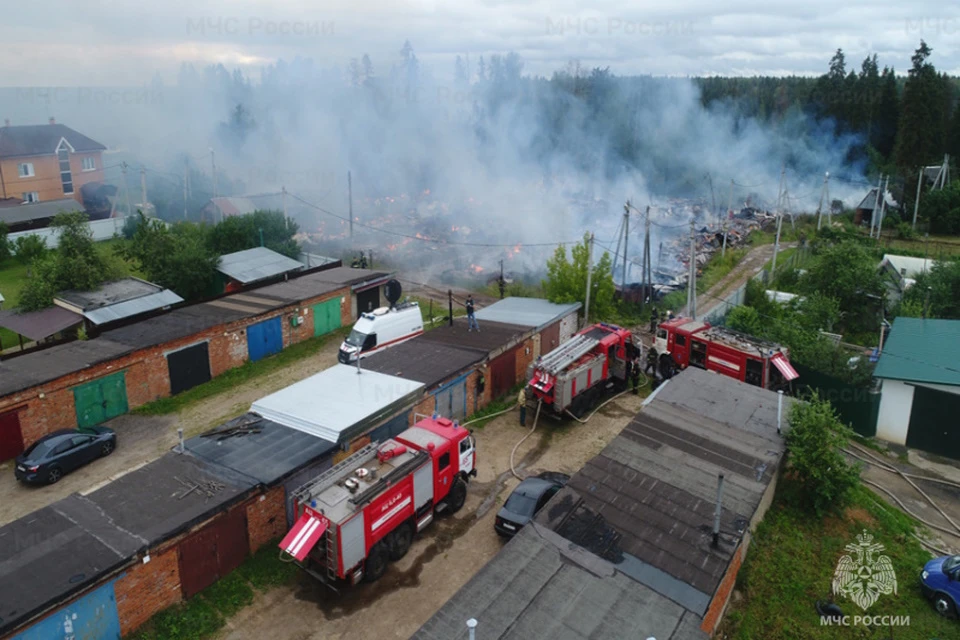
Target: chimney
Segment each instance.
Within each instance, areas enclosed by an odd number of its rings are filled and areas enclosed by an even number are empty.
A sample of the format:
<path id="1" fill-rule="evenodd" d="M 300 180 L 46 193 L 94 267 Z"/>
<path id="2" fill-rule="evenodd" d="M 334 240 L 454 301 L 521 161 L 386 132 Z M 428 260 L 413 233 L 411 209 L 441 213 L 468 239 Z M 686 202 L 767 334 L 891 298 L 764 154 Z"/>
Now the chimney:
<path id="1" fill-rule="evenodd" d="M 56 123 L 55 119 L 54 117 L 50 117 L 49 120 L 49 124 L 51 125 L 55 125 Z"/>

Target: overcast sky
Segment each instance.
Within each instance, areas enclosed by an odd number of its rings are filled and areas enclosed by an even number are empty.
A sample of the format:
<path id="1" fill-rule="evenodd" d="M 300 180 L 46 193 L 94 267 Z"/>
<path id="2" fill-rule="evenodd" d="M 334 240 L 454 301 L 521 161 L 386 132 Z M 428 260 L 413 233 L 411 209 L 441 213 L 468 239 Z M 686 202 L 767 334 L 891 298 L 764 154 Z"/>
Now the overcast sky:
<path id="1" fill-rule="evenodd" d="M 617 74 L 694 75 L 821 74 L 838 46 L 846 51 L 849 65 L 857 67 L 868 53 L 878 52 L 881 64 L 906 72 L 910 56 L 922 37 L 933 49 L 936 68 L 960 75 L 960 9 L 956 3 L 930 0 L 897 1 L 775 0 L 633 0 L 381 0 L 165 0 L 159 3 L 122 0 L 34 0 L 9 7 L 0 26 L 0 86 L 36 86 L 142 84 L 159 72 L 165 81 L 172 81 L 181 62 L 242 67 L 255 78 L 259 68 L 280 58 L 309 57 L 323 64 L 346 65 L 350 58 L 369 53 L 377 69 L 394 63 L 404 40 L 409 38 L 417 55 L 438 78 L 452 75 L 455 55 L 469 55 L 472 67 L 480 56 L 517 51 L 525 62 L 524 72 L 547 75 L 577 58 L 584 67 L 609 66 Z"/>

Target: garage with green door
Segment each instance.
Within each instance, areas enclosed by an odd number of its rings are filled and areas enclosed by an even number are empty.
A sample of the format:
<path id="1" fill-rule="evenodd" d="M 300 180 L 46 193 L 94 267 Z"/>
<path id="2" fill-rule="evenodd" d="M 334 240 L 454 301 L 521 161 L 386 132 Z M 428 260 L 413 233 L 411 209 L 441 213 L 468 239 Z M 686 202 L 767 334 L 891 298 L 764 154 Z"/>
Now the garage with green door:
<path id="1" fill-rule="evenodd" d="M 128 404 L 125 380 L 125 372 L 121 371 L 92 381 L 73 388 L 77 423 L 80 428 L 94 426 L 128 412 Z"/>
<path id="2" fill-rule="evenodd" d="M 874 377 L 881 381 L 881 396 L 876 434 L 877 438 L 942 456 L 960 460 L 960 390 L 960 320 L 926 319 L 899 317 L 895 320 L 874 372 Z"/>
<path id="3" fill-rule="evenodd" d="M 327 334 L 341 327 L 341 309 L 340 296 L 317 304 L 313 306 L 314 335 L 319 336 Z"/>

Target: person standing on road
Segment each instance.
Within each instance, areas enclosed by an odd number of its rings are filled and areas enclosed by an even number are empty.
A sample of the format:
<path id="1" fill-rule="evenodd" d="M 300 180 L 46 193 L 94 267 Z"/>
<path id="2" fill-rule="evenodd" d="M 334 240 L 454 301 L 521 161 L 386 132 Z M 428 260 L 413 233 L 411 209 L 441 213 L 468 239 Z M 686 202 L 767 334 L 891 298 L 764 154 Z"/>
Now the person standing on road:
<path id="1" fill-rule="evenodd" d="M 475 317 L 475 304 L 471 294 L 466 300 L 466 309 L 468 321 L 468 331 L 475 329 L 479 332 L 480 330 L 479 326 Z"/>
<path id="2" fill-rule="evenodd" d="M 521 388 L 517 400 L 519 411 L 519 420 L 521 426 L 525 426 L 526 412 L 526 399 L 525 388 Z"/>
<path id="3" fill-rule="evenodd" d="M 659 319 L 659 313 L 656 307 L 653 307 L 650 318 L 650 332 L 653 333 L 656 331 L 657 324 Z"/>
<path id="4" fill-rule="evenodd" d="M 632 378 L 633 394 L 638 395 L 639 382 L 640 372 L 640 360 L 638 355 L 633 362 L 632 374 Z"/>
<path id="5" fill-rule="evenodd" d="M 646 364 L 644 372 L 649 374 L 656 375 L 657 365 L 657 359 L 658 355 L 656 349 L 651 346 L 647 353 Z"/>

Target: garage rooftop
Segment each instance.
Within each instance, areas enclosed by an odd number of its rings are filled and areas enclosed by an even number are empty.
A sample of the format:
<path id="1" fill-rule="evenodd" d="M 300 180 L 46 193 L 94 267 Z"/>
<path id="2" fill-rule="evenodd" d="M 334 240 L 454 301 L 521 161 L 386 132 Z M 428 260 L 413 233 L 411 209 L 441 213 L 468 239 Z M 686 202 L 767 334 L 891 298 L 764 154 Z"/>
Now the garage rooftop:
<path id="1" fill-rule="evenodd" d="M 538 331 L 558 320 L 580 309 L 582 305 L 578 302 L 566 304 L 551 303 L 546 299 L 518 297 L 508 297 L 475 312 L 478 322 L 489 321 L 535 328 Z"/>
<path id="2" fill-rule="evenodd" d="M 0 528 L 0 634 L 4 634 L 50 606 L 63 600 L 95 583 L 97 579 L 126 563 L 142 544 L 142 540 L 117 527 L 82 496 L 75 494 L 41 509 Z"/>
<path id="3" fill-rule="evenodd" d="M 144 548 L 155 545 L 191 528 L 243 498 L 257 483 L 225 468 L 215 466 L 188 455 L 172 452 L 144 466 L 122 476 L 87 495 L 86 499 L 107 518 L 125 531 L 141 539 Z M 209 493 L 201 488 L 190 490 L 197 483 L 214 483 L 215 487 Z"/>
<path id="4" fill-rule="evenodd" d="M 455 640 L 468 638 L 466 619 L 478 619 L 477 637 L 486 640 L 525 640 L 529 638 L 554 638 L 566 640 L 582 640 L 626 638 L 639 639 L 654 637 L 660 640 L 706 640 L 708 636 L 699 629 L 700 619 L 669 599 L 629 579 L 608 562 L 577 549 L 555 534 L 535 524 L 524 528 L 485 566 L 412 636 L 415 640 Z"/>
<path id="5" fill-rule="evenodd" d="M 375 427 L 402 410 L 413 406 L 422 396 L 424 387 L 422 383 L 368 370 L 358 374 L 356 367 L 338 364 L 252 403 L 251 411 L 266 419 L 334 443 L 347 441 Z"/>
<path id="6" fill-rule="evenodd" d="M 104 283 L 93 291 L 82 291 L 72 290 L 58 293 L 54 299 L 55 304 L 69 310 L 82 315 L 91 322 L 98 325 L 162 309 L 183 302 L 182 298 L 175 293 L 158 285 L 132 277 L 128 277 Z"/>
<path id="7" fill-rule="evenodd" d="M 267 486 L 274 484 L 289 474 L 309 464 L 334 449 L 335 444 L 312 435 L 298 431 L 264 419 L 254 413 L 247 413 L 224 424 L 202 435 L 186 440 L 185 447 L 190 454 L 207 461 L 232 470 Z"/>
<path id="8" fill-rule="evenodd" d="M 234 280 L 243 284 L 247 284 L 277 277 L 287 273 L 303 270 L 304 265 L 298 261 L 265 247 L 255 247 L 253 248 L 227 254 L 221 256 L 217 269 L 221 273 Z"/>
<path id="9" fill-rule="evenodd" d="M 445 324 L 426 332 L 418 339 L 424 342 L 445 344 L 459 348 L 478 351 L 486 356 L 503 350 L 511 344 L 520 340 L 527 334 L 531 332 L 530 328 L 522 326 L 489 321 L 478 322 L 481 331 L 468 331 L 468 323 L 466 318 L 456 318 L 452 326 Z"/>
<path id="10" fill-rule="evenodd" d="M 440 383 L 448 380 L 452 377 L 484 359 L 484 354 L 478 351 L 458 348 L 441 342 L 431 342 L 419 337 L 373 354 L 363 359 L 361 366 L 365 369 L 423 383 L 429 389 Z"/>

